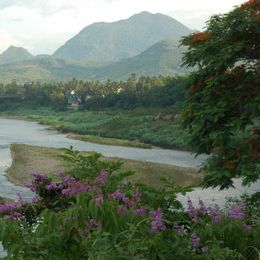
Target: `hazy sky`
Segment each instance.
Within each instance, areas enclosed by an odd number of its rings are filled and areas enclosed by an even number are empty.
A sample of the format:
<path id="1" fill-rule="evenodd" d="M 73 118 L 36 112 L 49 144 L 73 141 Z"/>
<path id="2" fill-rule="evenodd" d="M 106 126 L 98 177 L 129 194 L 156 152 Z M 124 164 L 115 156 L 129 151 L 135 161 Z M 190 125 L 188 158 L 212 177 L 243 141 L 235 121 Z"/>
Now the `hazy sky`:
<path id="1" fill-rule="evenodd" d="M 92 23 L 101 21 L 110 22 L 127 18 L 136 13 L 143 11 L 148 11 L 154 13 L 162 13 L 171 16 L 190 28 L 200 30 L 205 26 L 205 22 L 213 14 L 225 13 L 231 10 L 235 5 L 239 5 L 246 0 L 0 0 L 0 53 L 11 45 L 24 47 L 34 54 L 43 54 L 41 53 L 51 54 L 67 40 L 76 34 L 86 26 Z"/>

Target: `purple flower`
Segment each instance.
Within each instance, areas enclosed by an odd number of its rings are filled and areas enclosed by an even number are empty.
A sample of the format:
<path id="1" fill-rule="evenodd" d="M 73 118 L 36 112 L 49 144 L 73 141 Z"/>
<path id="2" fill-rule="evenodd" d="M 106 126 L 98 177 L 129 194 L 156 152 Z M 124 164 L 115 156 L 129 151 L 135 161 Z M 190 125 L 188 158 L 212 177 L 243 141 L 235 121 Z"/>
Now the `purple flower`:
<path id="1" fill-rule="evenodd" d="M 25 183 L 25 187 L 29 188 L 31 191 L 35 192 L 37 188 L 37 187 L 39 184 L 40 183 L 48 178 L 46 175 L 42 175 L 38 173 L 32 173 L 32 176 L 33 180 Z"/>
<path id="2" fill-rule="evenodd" d="M 250 231 L 252 230 L 252 226 L 245 223 L 242 225 L 245 229 L 245 230 Z"/>
<path id="3" fill-rule="evenodd" d="M 139 191 L 135 189 L 134 196 L 135 197 L 133 197 L 136 202 L 140 201 L 141 197 L 141 193 Z"/>
<path id="4" fill-rule="evenodd" d="M 189 197 L 188 202 L 188 211 L 187 209 L 188 214 L 192 219 L 193 221 L 197 223 L 198 221 L 198 216 L 197 211 L 193 205 L 191 200 L 190 199 Z"/>
<path id="5" fill-rule="evenodd" d="M 69 176 L 63 176 L 62 178 L 62 182 L 64 186 L 70 185 L 71 183 L 75 182 L 75 179 Z"/>
<path id="6" fill-rule="evenodd" d="M 231 206 L 228 211 L 228 215 L 230 218 L 237 219 L 241 220 L 244 219 L 245 215 L 244 209 L 244 205 L 242 204 L 235 204 L 231 205 Z"/>
<path id="7" fill-rule="evenodd" d="M 158 231 L 162 231 L 166 229 L 165 225 L 163 221 L 163 215 L 161 209 L 161 208 L 156 209 L 158 210 L 151 211 L 149 215 L 152 220 L 151 225 L 151 233 L 156 233 Z"/>
<path id="8" fill-rule="evenodd" d="M 126 200 L 128 207 L 133 208 L 136 206 L 136 201 L 134 200 L 128 200 L 127 202 Z"/>
<path id="9" fill-rule="evenodd" d="M 120 191 L 118 190 L 114 192 L 115 193 L 110 194 L 110 198 L 114 200 L 121 200 L 125 202 L 128 202 L 129 198 L 123 193 Z"/>
<path id="10" fill-rule="evenodd" d="M 20 204 L 16 202 L 9 202 L 11 203 L 1 204 L 0 205 L 0 213 L 3 213 L 13 211 L 20 207 Z"/>
<path id="11" fill-rule="evenodd" d="M 220 222 L 221 221 L 221 217 L 220 213 L 216 208 L 208 207 L 207 210 L 212 219 L 213 222 L 216 223 Z"/>
<path id="12" fill-rule="evenodd" d="M 48 177 L 45 175 L 44 175 L 37 173 L 32 173 L 32 178 L 33 176 L 34 181 L 39 182 L 40 182 L 47 179 Z"/>
<path id="13" fill-rule="evenodd" d="M 101 227 L 101 224 L 96 221 L 97 220 L 91 219 L 87 222 L 87 227 L 90 229 L 97 229 Z"/>
<path id="14" fill-rule="evenodd" d="M 33 181 L 29 181 L 24 184 L 25 186 L 25 187 L 29 188 L 32 192 L 35 192 L 37 188 L 37 186 L 35 182 Z"/>
<path id="15" fill-rule="evenodd" d="M 63 188 L 61 192 L 63 196 L 68 196 L 72 197 L 77 195 L 79 193 L 86 192 L 91 190 L 91 187 L 87 184 L 83 184 L 85 183 L 78 182 L 73 179 L 66 179 L 70 182 L 69 183 L 67 188 Z M 66 178 L 65 176 L 64 178 Z"/>
<path id="16" fill-rule="evenodd" d="M 58 184 L 52 182 L 45 186 L 45 189 L 51 191 L 51 190 L 55 190 L 59 188 L 60 187 L 56 185 Z"/>
<path id="17" fill-rule="evenodd" d="M 209 250 L 207 246 L 203 247 L 202 246 L 201 251 L 206 254 L 207 254 Z"/>
<path id="18" fill-rule="evenodd" d="M 147 212 L 144 206 L 141 206 L 143 207 L 134 210 L 134 214 L 137 215 L 145 215 Z"/>
<path id="19" fill-rule="evenodd" d="M 199 210 L 200 214 L 205 215 L 207 212 L 207 208 L 205 206 L 203 201 L 201 200 L 199 200 L 199 206 L 200 206 Z"/>
<path id="20" fill-rule="evenodd" d="M 182 224 L 181 226 L 177 224 L 176 225 L 175 223 L 174 228 L 179 236 L 182 236 L 180 237 L 184 236 L 185 232 L 184 226 Z"/>
<path id="21" fill-rule="evenodd" d="M 198 249 L 200 245 L 200 239 L 197 235 L 193 233 L 190 238 L 191 243 L 193 248 Z"/>
<path id="22" fill-rule="evenodd" d="M 13 212 L 12 214 L 8 215 L 5 216 L 6 219 L 17 220 L 22 220 L 24 217 L 21 213 L 17 212 Z"/>
<path id="23" fill-rule="evenodd" d="M 36 204 L 38 201 L 38 199 L 34 197 L 34 198 L 31 199 L 30 204 Z"/>
<path id="24" fill-rule="evenodd" d="M 103 171 L 103 173 L 102 171 L 96 179 L 96 184 L 99 186 L 104 186 L 108 181 L 108 173 L 105 171 Z"/>
<path id="25" fill-rule="evenodd" d="M 117 213 L 121 215 L 125 214 L 129 211 L 128 210 L 127 206 L 123 205 L 119 205 L 117 208 Z"/>
<path id="26" fill-rule="evenodd" d="M 99 194 L 94 200 L 96 206 L 100 206 L 99 205 L 103 204 L 104 199 L 103 194 Z"/>

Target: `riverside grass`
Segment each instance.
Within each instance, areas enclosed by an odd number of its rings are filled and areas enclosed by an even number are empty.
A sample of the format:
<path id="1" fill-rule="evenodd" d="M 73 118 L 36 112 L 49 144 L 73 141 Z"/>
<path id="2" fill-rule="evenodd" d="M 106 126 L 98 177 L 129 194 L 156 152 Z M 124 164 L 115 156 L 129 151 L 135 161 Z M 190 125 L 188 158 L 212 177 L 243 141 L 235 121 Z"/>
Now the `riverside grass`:
<path id="1" fill-rule="evenodd" d="M 48 107 L 38 107 L 32 108 L 20 107 L 18 106 L 0 113 L 0 116 L 18 118 L 37 121 L 43 124 L 49 125 L 53 128 L 59 130 L 60 132 L 78 134 L 77 138 L 89 141 L 91 139 L 98 143 L 104 143 L 114 145 L 132 146 L 146 148 L 151 145 L 182 150 L 190 150 L 188 143 L 189 136 L 182 128 L 179 120 L 164 120 L 163 117 L 169 115 L 173 116 L 179 113 L 173 108 L 140 108 L 125 110 L 79 111 L 56 111 Z M 115 139 L 128 140 L 131 142 L 121 142 Z M 87 136 L 97 136 L 97 138 L 88 138 Z M 87 135 L 86 137 L 82 137 L 82 135 Z M 103 138 L 111 138 L 109 139 L 101 139 Z"/>
<path id="2" fill-rule="evenodd" d="M 7 203 L 13 201 L 11 199 L 7 199 L 7 198 L 0 197 L 0 204 L 2 204 Z"/>
<path id="3" fill-rule="evenodd" d="M 49 148 L 19 144 L 12 144 L 11 149 L 13 160 L 12 165 L 7 171 L 7 176 L 9 180 L 18 185 L 22 185 L 27 181 L 31 179 L 31 172 L 38 172 L 54 178 L 54 181 L 57 177 L 57 173 L 65 171 L 70 169 L 70 164 L 61 159 L 61 155 L 64 154 L 64 149 Z M 156 187 L 163 185 L 163 183 L 159 178 L 168 178 L 178 185 L 185 186 L 193 186 L 199 184 L 202 176 L 199 174 L 197 169 L 191 168 L 181 167 L 162 164 L 122 159 L 102 157 L 103 160 L 119 160 L 123 162 L 122 170 L 129 170 L 135 172 L 134 176 L 129 177 L 131 181 L 138 183 L 142 183 Z"/>
<path id="4" fill-rule="evenodd" d="M 150 148 L 153 146 L 148 144 L 147 144 L 136 141 L 125 140 L 113 138 L 105 138 L 100 136 L 90 135 L 84 135 L 72 134 L 68 134 L 68 138 L 84 141 L 94 143 L 109 145 L 124 146 L 132 147 L 145 148 Z"/>

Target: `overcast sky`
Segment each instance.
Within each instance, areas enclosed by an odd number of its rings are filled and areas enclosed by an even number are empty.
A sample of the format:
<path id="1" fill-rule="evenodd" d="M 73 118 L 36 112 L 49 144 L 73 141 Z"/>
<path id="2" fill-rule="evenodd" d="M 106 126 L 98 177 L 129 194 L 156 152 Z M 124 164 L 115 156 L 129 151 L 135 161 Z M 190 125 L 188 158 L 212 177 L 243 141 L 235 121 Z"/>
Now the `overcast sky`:
<path id="1" fill-rule="evenodd" d="M 246 0 L 161 0 L 0 0 L 0 53 L 11 45 L 20 46 L 26 48 L 33 54 L 51 54 L 67 40 L 76 34 L 86 26 L 92 23 L 101 21 L 110 22 L 127 18 L 136 13 L 147 11 L 154 13 L 162 13 L 170 16 L 176 19 L 192 29 L 202 30 L 210 16 L 216 14 L 229 12 L 235 5 L 239 5 Z"/>

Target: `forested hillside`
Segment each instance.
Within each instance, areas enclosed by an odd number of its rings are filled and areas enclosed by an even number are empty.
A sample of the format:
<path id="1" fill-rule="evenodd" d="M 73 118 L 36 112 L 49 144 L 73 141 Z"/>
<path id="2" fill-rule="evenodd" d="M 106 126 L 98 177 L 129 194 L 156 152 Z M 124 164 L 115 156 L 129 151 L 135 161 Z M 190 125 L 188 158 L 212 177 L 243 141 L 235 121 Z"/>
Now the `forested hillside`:
<path id="1" fill-rule="evenodd" d="M 39 57 L 10 64 L 5 64 L 0 67 L 1 82 L 10 82 L 14 79 L 21 83 L 33 81 L 47 82 L 64 81 L 75 78 L 85 80 L 103 80 L 112 79 L 110 80 L 127 79 L 133 72 L 139 76 L 156 76 L 160 75 L 165 76 L 172 76 L 176 74 L 184 74 L 191 71 L 181 66 L 181 61 L 183 53 L 186 49 L 185 47 L 178 47 L 178 43 L 172 40 L 157 43 L 137 56 L 112 63 L 107 64 L 103 62 L 88 62 L 58 58 L 53 56 Z"/>

